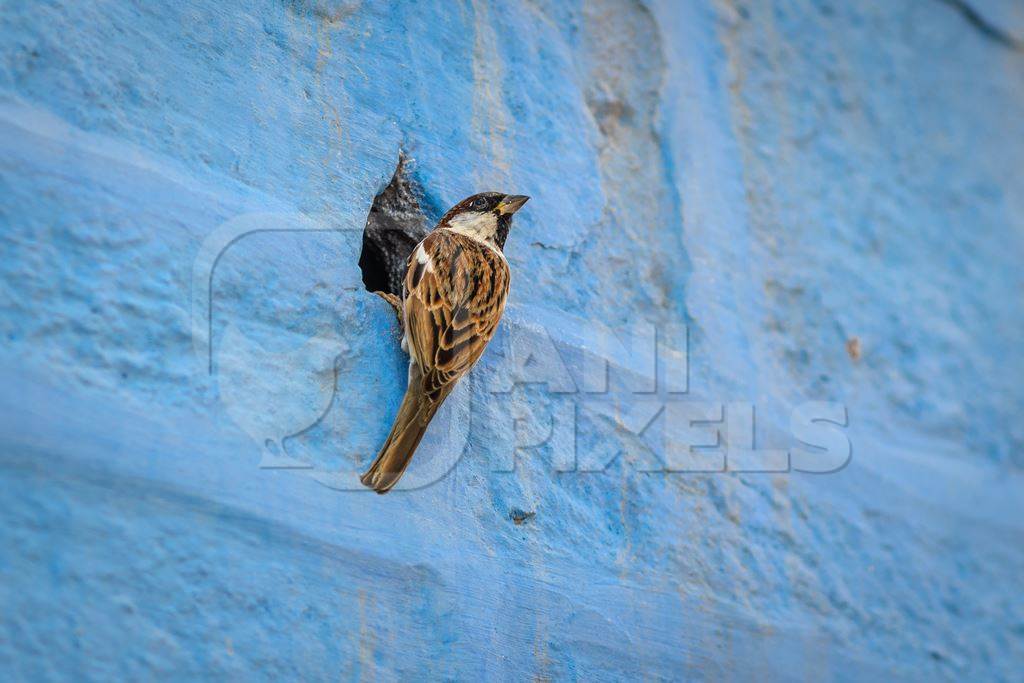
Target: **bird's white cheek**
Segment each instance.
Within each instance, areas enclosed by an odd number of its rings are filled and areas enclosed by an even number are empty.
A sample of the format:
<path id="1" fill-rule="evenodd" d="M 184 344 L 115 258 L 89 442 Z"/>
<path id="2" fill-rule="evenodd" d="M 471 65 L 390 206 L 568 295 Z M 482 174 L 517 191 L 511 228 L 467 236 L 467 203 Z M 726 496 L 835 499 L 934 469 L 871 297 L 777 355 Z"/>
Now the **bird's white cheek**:
<path id="1" fill-rule="evenodd" d="M 490 213 L 467 213 L 453 218 L 448 227 L 452 231 L 480 240 L 488 239 L 494 234 L 496 227 L 496 217 Z"/>

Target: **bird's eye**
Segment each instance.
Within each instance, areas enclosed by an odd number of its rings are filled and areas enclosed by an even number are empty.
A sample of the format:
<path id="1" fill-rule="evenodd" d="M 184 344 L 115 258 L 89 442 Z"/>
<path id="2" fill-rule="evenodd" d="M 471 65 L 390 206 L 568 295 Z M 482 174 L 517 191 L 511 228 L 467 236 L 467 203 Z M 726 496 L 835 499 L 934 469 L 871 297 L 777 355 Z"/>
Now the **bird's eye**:
<path id="1" fill-rule="evenodd" d="M 482 197 L 478 197 L 473 201 L 472 206 L 475 209 L 482 209 L 486 208 L 486 200 Z"/>

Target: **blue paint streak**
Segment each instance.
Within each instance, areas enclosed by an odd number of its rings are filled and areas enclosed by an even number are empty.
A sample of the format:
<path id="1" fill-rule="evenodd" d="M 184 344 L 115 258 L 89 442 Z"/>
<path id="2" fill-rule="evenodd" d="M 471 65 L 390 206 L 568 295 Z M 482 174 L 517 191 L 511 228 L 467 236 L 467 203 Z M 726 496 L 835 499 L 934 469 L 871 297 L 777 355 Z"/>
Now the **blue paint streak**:
<path id="1" fill-rule="evenodd" d="M 417 2 L 311 0 L 253 2 L 52 0 L 6 6 L 0 21 L 0 377 L 0 660 L 13 680 L 416 678 L 473 679 L 1015 679 L 1024 654 L 1022 480 L 1024 292 L 1023 54 L 985 35 L 946 2 L 783 2 L 714 4 L 668 0 Z M 382 497 L 347 490 L 386 434 L 406 377 L 392 312 L 361 288 L 357 262 L 365 213 L 392 173 L 400 146 L 413 155 L 431 215 L 484 188 L 532 195 L 507 244 L 514 291 L 502 328 L 472 376 L 444 408 L 406 478 L 410 484 L 453 469 L 431 485 Z M 649 473 L 683 437 L 661 407 L 684 401 L 755 405 L 758 448 L 793 448 L 790 413 L 807 399 L 844 403 L 854 460 L 837 475 Z M 689 326 L 689 394 L 631 392 L 651 380 L 643 349 L 595 347 L 596 322 L 622 333 L 644 323 L 679 350 L 672 326 Z M 977 13 L 1009 35 L 1020 34 L 1011 2 L 977 2 Z M 611 391 L 586 394 L 592 352 L 611 361 Z M 575 453 L 576 463 L 609 462 L 604 472 L 558 472 Z"/>

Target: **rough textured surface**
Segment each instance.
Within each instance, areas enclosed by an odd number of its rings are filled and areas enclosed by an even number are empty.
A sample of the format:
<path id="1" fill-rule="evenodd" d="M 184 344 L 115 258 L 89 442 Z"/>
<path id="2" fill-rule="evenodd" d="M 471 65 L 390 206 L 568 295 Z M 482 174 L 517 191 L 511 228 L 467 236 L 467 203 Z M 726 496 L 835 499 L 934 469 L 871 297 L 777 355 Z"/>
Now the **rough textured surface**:
<path id="1" fill-rule="evenodd" d="M 1024 393 L 1024 177 L 1024 13 L 1014 0 L 749 1 L 629 0 L 386 3 L 331 0 L 249 2 L 50 0 L 4 4 L 0 16 L 0 369 L 0 667 L 15 679 L 404 678 L 428 670 L 437 678 L 747 679 L 1015 679 L 1024 655 L 1022 478 Z M 381 497 L 348 489 L 387 431 L 405 379 L 392 312 L 363 288 L 357 263 L 370 204 L 390 180 L 399 147 L 409 151 L 432 206 L 443 208 L 482 188 L 532 195 L 506 247 L 514 278 L 510 312 L 480 366 L 449 402 L 407 476 L 414 489 Z M 682 439 L 670 408 L 692 400 L 755 405 L 758 446 L 791 448 L 790 413 L 807 399 L 846 405 L 853 461 L 834 474 L 657 473 L 665 445 Z M 689 328 L 689 393 L 631 394 L 651 383 L 630 347 L 588 348 L 595 320 L 620 331 L 644 322 L 681 351 Z M 589 353 L 612 361 L 610 392 L 586 394 Z"/>
<path id="2" fill-rule="evenodd" d="M 401 298 L 409 258 L 417 244 L 426 236 L 437 220 L 428 216 L 423 206 L 423 190 L 416 182 L 406 156 L 401 154 L 390 182 L 374 199 L 364 228 L 359 263 L 363 283 L 367 290 L 374 293 L 381 292 Z"/>

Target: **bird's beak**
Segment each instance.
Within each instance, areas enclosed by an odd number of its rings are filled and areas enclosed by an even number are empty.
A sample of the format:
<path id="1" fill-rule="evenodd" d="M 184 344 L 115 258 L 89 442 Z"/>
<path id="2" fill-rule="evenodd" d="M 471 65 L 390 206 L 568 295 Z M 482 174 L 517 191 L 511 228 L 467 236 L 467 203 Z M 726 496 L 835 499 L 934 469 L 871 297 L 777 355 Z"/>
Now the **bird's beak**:
<path id="1" fill-rule="evenodd" d="M 529 200 L 529 196 L 519 195 L 506 195 L 501 201 L 497 208 L 500 215 L 509 215 L 514 213 L 524 205 Z"/>

